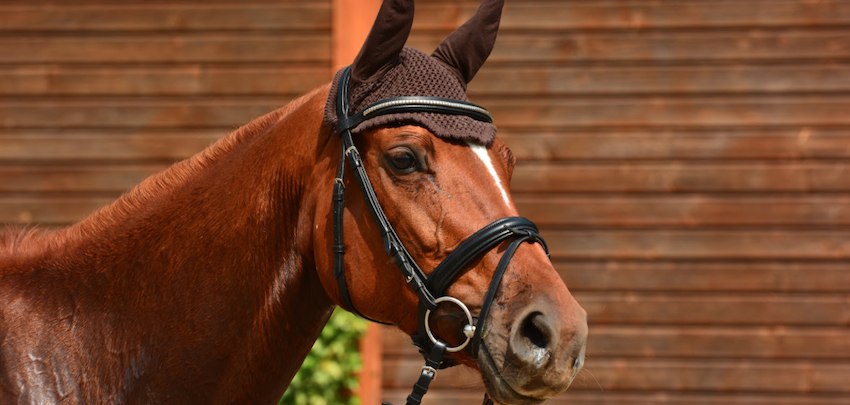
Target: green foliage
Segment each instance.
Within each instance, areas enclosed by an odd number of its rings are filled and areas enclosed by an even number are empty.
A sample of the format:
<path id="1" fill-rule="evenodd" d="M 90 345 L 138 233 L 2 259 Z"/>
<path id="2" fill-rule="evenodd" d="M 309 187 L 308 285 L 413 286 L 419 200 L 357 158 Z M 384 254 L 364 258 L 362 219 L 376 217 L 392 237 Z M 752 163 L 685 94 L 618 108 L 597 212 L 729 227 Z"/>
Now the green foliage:
<path id="1" fill-rule="evenodd" d="M 359 405 L 360 399 L 352 394 L 359 386 L 357 374 L 362 367 L 362 361 L 359 351 L 359 340 L 366 331 L 367 322 L 342 309 L 337 309 L 333 314 L 280 401 L 278 405 Z"/>

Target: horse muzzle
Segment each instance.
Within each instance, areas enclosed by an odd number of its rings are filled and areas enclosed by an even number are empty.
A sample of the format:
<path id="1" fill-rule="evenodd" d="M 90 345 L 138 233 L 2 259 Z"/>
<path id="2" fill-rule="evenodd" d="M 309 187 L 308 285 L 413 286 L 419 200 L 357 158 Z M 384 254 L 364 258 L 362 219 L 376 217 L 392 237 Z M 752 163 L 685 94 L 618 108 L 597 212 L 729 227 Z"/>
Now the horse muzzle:
<path id="1" fill-rule="evenodd" d="M 477 361 L 490 397 L 498 403 L 507 405 L 536 404 L 555 396 L 565 391 L 583 366 L 587 335 L 586 312 L 570 297 L 570 306 L 557 305 L 545 297 L 535 299 L 516 312 L 517 316 L 505 319 L 513 319 L 512 323 L 503 323 L 496 319 L 491 320 L 492 328 L 480 351 Z M 501 315 L 495 312 L 493 318 L 497 318 Z"/>

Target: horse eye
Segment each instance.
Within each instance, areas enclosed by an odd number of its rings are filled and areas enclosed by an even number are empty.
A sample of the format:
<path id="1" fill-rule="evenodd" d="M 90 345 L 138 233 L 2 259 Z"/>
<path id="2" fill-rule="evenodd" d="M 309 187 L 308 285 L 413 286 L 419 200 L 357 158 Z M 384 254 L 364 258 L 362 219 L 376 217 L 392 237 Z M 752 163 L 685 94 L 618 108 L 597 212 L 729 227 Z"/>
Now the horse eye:
<path id="1" fill-rule="evenodd" d="M 408 173 L 413 171 L 416 167 L 416 160 L 414 156 L 409 152 L 400 152 L 394 153 L 390 155 L 389 160 L 393 167 L 398 171 L 404 173 Z"/>

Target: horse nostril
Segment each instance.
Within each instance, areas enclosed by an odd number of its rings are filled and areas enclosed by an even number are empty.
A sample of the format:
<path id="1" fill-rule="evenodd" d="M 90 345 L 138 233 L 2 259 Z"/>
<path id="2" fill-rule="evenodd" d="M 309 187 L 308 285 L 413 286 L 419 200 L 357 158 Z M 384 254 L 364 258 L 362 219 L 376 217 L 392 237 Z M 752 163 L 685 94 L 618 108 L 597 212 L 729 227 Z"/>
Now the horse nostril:
<path id="1" fill-rule="evenodd" d="M 537 348 L 546 349 L 549 343 L 548 328 L 544 317 L 542 313 L 536 312 L 529 315 L 522 323 L 520 331 L 520 335 L 532 345 Z"/>

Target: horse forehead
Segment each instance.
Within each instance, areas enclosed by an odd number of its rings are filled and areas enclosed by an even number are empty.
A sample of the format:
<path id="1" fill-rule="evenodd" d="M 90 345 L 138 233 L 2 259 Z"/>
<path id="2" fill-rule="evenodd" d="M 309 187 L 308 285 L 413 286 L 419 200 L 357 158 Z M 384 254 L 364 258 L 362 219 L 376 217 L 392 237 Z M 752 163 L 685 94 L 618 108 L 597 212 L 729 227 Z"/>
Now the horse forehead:
<path id="1" fill-rule="evenodd" d="M 489 153 L 488 148 L 478 143 L 467 141 L 468 148 L 475 157 L 472 161 L 477 161 L 477 163 L 484 166 L 485 177 L 492 181 L 492 183 L 508 209 L 512 209 L 513 207 L 505 185 L 503 181 L 498 174 L 493 161 Z"/>

